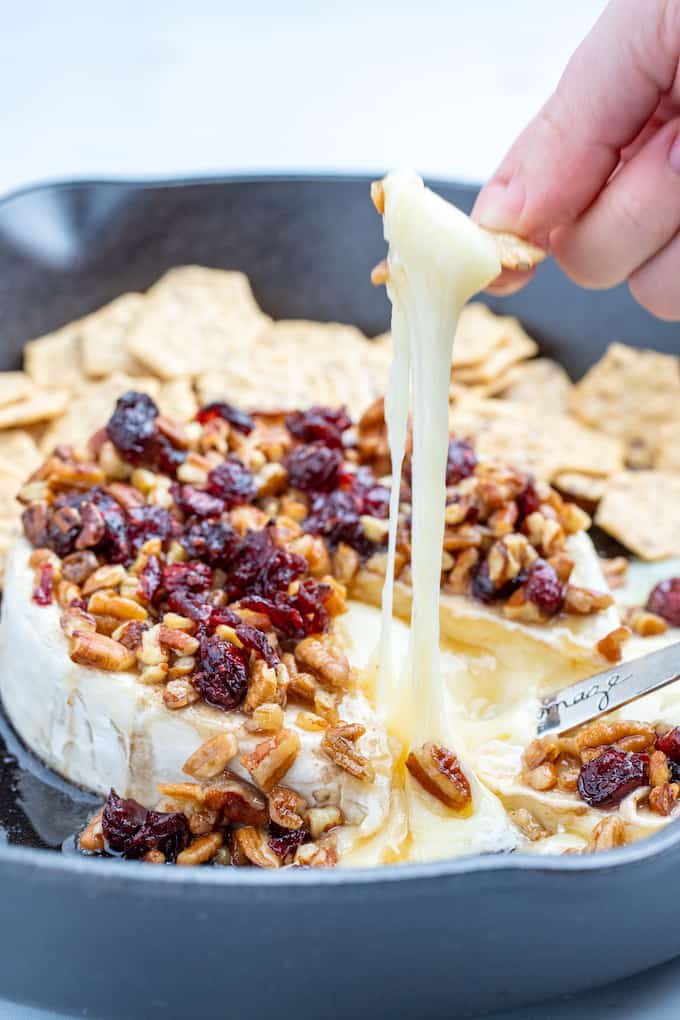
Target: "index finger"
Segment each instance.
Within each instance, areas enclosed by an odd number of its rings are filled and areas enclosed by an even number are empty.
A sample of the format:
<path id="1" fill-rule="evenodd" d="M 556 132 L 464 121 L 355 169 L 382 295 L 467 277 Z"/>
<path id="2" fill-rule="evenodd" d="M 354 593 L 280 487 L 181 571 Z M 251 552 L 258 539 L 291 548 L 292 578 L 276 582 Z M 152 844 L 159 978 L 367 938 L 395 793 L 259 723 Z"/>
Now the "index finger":
<path id="1" fill-rule="evenodd" d="M 486 187 L 481 191 L 472 215 L 482 225 L 498 230 L 510 230 L 543 244 L 553 227 L 573 221 L 590 205 L 618 164 L 620 151 L 634 140 L 658 106 L 661 96 L 673 90 L 680 47 L 680 3 L 663 0 L 613 0 L 569 62 L 554 94 L 517 140 Z"/>

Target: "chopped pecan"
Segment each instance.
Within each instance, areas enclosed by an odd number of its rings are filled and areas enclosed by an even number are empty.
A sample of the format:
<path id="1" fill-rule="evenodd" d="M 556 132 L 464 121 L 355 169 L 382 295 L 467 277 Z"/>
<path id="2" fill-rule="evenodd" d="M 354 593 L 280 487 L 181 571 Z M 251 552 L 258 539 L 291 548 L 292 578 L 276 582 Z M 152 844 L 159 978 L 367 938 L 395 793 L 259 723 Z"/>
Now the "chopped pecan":
<path id="1" fill-rule="evenodd" d="M 85 502 L 80 513 L 82 527 L 75 544 L 77 550 L 85 550 L 96 546 L 103 538 L 106 532 L 106 528 L 103 513 L 91 502 Z"/>
<path id="2" fill-rule="evenodd" d="M 495 542 L 489 551 L 487 559 L 490 579 L 496 589 L 500 589 L 507 583 L 513 580 L 522 572 L 529 568 L 537 558 L 537 554 L 524 535 L 512 534 Z"/>
<path id="3" fill-rule="evenodd" d="M 535 739 L 532 743 L 528 745 L 523 754 L 523 762 L 527 769 L 534 769 L 546 762 L 555 762 L 561 753 L 561 745 L 559 739 L 551 736 Z"/>
<path id="4" fill-rule="evenodd" d="M 272 733 L 281 729 L 284 722 L 284 714 L 281 705 L 274 703 L 263 703 L 253 710 L 251 718 L 246 720 L 245 727 L 249 732 L 262 733 Z"/>
<path id="5" fill-rule="evenodd" d="M 358 552 L 350 546 L 344 543 L 340 543 L 333 557 L 332 564 L 333 573 L 339 582 L 345 585 L 349 585 L 359 569 L 360 565 L 360 558 Z"/>
<path id="6" fill-rule="evenodd" d="M 300 740 L 296 733 L 285 728 L 280 730 L 268 739 L 256 745 L 253 751 L 242 755 L 240 759 L 242 765 L 250 773 L 254 780 L 261 789 L 268 791 L 278 784 L 294 763 L 300 748 Z"/>
<path id="7" fill-rule="evenodd" d="M 48 506 L 46 502 L 42 501 L 31 502 L 22 513 L 21 517 L 24 534 L 33 547 L 38 547 L 43 546 L 47 539 Z"/>
<path id="8" fill-rule="evenodd" d="M 88 576 L 83 585 L 83 594 L 88 596 L 99 589 L 114 589 L 118 587 L 126 577 L 126 572 L 124 567 L 120 564 L 113 565 L 105 564 L 95 570 Z"/>
<path id="9" fill-rule="evenodd" d="M 100 614 L 114 617 L 118 620 L 134 620 L 142 622 L 146 620 L 148 616 L 147 610 L 137 602 L 132 599 L 126 598 L 116 594 L 113 590 L 105 589 L 97 589 L 90 597 L 88 603 L 88 611 L 94 614 Z"/>
<path id="10" fill-rule="evenodd" d="M 455 560 L 454 566 L 448 576 L 444 585 L 444 590 L 456 594 L 466 594 L 469 590 L 470 585 L 475 568 L 479 560 L 479 551 L 475 548 L 469 548 L 459 553 Z"/>
<path id="11" fill-rule="evenodd" d="M 122 671 L 131 669 L 136 660 L 135 654 L 121 644 L 104 635 L 85 630 L 76 630 L 71 637 L 70 656 L 73 661 L 82 665 L 94 667 L 109 671 Z"/>
<path id="12" fill-rule="evenodd" d="M 302 844 L 297 850 L 294 861 L 295 866 L 310 867 L 332 867 L 336 865 L 338 861 L 338 855 L 335 846 L 331 843 L 312 843 Z"/>
<path id="13" fill-rule="evenodd" d="M 78 607 L 71 606 L 60 616 L 60 622 L 61 628 L 68 638 L 72 638 L 77 631 L 88 631 L 92 632 L 96 631 L 96 621 L 93 616 Z"/>
<path id="14" fill-rule="evenodd" d="M 371 783 L 375 780 L 375 771 L 369 760 L 356 748 L 356 741 L 365 733 L 365 728 L 361 724 L 340 722 L 336 725 L 327 728 L 320 744 L 320 749 L 334 764 L 362 782 Z"/>
<path id="15" fill-rule="evenodd" d="M 650 754 L 649 765 L 649 782 L 652 787 L 659 787 L 669 783 L 671 779 L 671 772 L 666 755 L 662 751 L 656 750 Z"/>
<path id="16" fill-rule="evenodd" d="M 406 760 L 406 768 L 425 790 L 448 807 L 457 810 L 463 809 L 471 802 L 472 796 L 469 782 L 455 753 L 442 745 L 431 742 L 427 742 L 419 748 L 411 750 Z"/>
<path id="17" fill-rule="evenodd" d="M 309 732 L 319 732 L 325 729 L 329 725 L 329 721 L 321 716 L 309 711 L 300 711 L 297 715 L 295 720 L 297 727 Z"/>
<path id="18" fill-rule="evenodd" d="M 636 746 L 625 748 L 627 750 L 644 751 L 653 746 L 656 738 L 656 733 L 652 726 L 642 722 L 631 720 L 610 720 L 599 718 L 585 725 L 575 734 L 575 743 L 579 752 L 585 749 L 605 747 L 619 742 L 624 738 L 636 737 Z"/>
<path id="19" fill-rule="evenodd" d="M 103 809 L 102 809 L 94 815 L 80 835 L 79 840 L 80 849 L 91 852 L 100 852 L 104 850 L 104 840 L 102 828 L 102 817 Z"/>
<path id="20" fill-rule="evenodd" d="M 245 859 L 244 863 L 248 863 L 263 868 L 279 868 L 281 863 L 277 854 L 272 850 L 267 841 L 265 833 L 259 829 L 252 826 L 247 826 L 235 830 L 233 834 L 234 850 Z"/>
<path id="21" fill-rule="evenodd" d="M 643 637 L 653 636 L 664 633 L 668 629 L 668 625 L 667 621 L 655 613 L 649 611 L 642 607 L 632 607 L 625 610 L 622 616 L 624 624 L 630 628 L 633 632 Z"/>
<path id="22" fill-rule="evenodd" d="M 631 630 L 626 626 L 621 626 L 614 629 L 597 643 L 597 651 L 606 659 L 610 662 L 620 662 L 622 655 L 622 646 L 631 636 Z"/>
<path id="23" fill-rule="evenodd" d="M 183 772 L 197 779 L 210 779 L 223 772 L 229 762 L 238 752 L 238 741 L 232 732 L 221 732 L 205 741 L 185 762 L 182 768 Z"/>
<path id="24" fill-rule="evenodd" d="M 195 866 L 206 863 L 213 858 L 222 845 L 223 841 L 223 836 L 221 832 L 214 832 L 207 834 L 198 836 L 192 843 L 178 854 L 176 861 L 177 865 L 182 866 Z"/>
<path id="25" fill-rule="evenodd" d="M 660 815 L 667 816 L 671 814 L 680 794 L 680 785 L 677 783 L 666 783 L 660 786 L 656 786 L 649 792 L 649 806 L 651 810 Z"/>
<path id="26" fill-rule="evenodd" d="M 295 656 L 298 661 L 314 670 L 323 684 L 332 688 L 343 689 L 347 686 L 350 675 L 349 662 L 344 652 L 331 635 L 323 635 L 319 637 L 311 636 L 298 643 L 295 649 Z"/>
<path id="27" fill-rule="evenodd" d="M 575 566 L 574 560 L 565 552 L 560 552 L 549 558 L 548 562 L 554 569 L 560 581 L 567 583 L 571 576 Z"/>
<path id="28" fill-rule="evenodd" d="M 166 685 L 163 692 L 163 701 L 166 707 L 173 710 L 183 708 L 199 700 L 200 696 L 188 680 L 180 678 L 170 680 Z"/>
<path id="29" fill-rule="evenodd" d="M 307 812 L 307 818 L 309 829 L 313 839 L 316 839 L 324 833 L 337 826 L 343 824 L 343 817 L 342 813 L 338 807 L 329 806 L 312 808 Z"/>
<path id="30" fill-rule="evenodd" d="M 529 786 L 539 791 L 543 791 L 553 788 L 557 783 L 557 770 L 554 764 L 546 762 L 536 767 L 524 772 L 523 777 Z"/>
<path id="31" fill-rule="evenodd" d="M 570 613 L 580 615 L 588 615 L 603 611 L 613 605 L 614 600 L 610 594 L 568 584 L 566 588 L 564 609 Z"/>
<path id="32" fill-rule="evenodd" d="M 65 557 L 62 563 L 62 574 L 65 579 L 77 585 L 82 585 L 98 567 L 98 561 L 95 555 L 89 551 L 75 552 Z"/>
<path id="33" fill-rule="evenodd" d="M 253 665 L 247 695 L 242 709 L 248 714 L 252 714 L 256 708 L 263 704 L 269 704 L 277 701 L 277 695 L 278 687 L 276 670 L 268 665 L 261 659 L 256 659 Z"/>
<path id="34" fill-rule="evenodd" d="M 611 590 L 620 588 L 625 585 L 628 568 L 628 560 L 622 556 L 602 560 L 601 564 L 605 578 Z"/>
<path id="35" fill-rule="evenodd" d="M 519 808 L 514 810 L 509 811 L 509 817 L 526 838 L 533 842 L 547 837 L 549 833 L 527 809 L 523 808 Z"/>
<path id="36" fill-rule="evenodd" d="M 159 629 L 158 636 L 160 644 L 170 649 L 174 652 L 181 655 L 193 655 L 197 650 L 199 646 L 198 640 L 190 634 L 183 630 L 178 628 L 169 627 L 162 623 Z"/>
<path id="37" fill-rule="evenodd" d="M 113 639 L 120 642 L 127 648 L 135 651 L 141 647 L 142 635 L 146 628 L 145 624 L 139 621 L 131 620 L 127 620 L 120 624 L 112 634 Z"/>
<path id="38" fill-rule="evenodd" d="M 536 510 L 526 518 L 525 527 L 530 542 L 537 550 L 547 557 L 552 557 L 564 549 L 566 538 L 564 530 L 559 522 Z"/>
<path id="39" fill-rule="evenodd" d="M 203 792 L 205 807 L 218 812 L 225 824 L 241 824 L 257 826 L 266 824 L 268 816 L 266 799 L 256 787 L 226 770 L 225 775 L 206 786 Z"/>
<path id="40" fill-rule="evenodd" d="M 283 786 L 275 786 L 269 796 L 269 813 L 272 820 L 283 828 L 291 830 L 299 830 L 304 826 L 307 809 L 307 804 L 304 798 L 293 790 Z"/>
<path id="41" fill-rule="evenodd" d="M 623 845 L 625 841 L 625 827 L 623 821 L 615 815 L 611 815 L 602 819 L 593 830 L 589 848 L 594 851 L 608 850 Z"/>

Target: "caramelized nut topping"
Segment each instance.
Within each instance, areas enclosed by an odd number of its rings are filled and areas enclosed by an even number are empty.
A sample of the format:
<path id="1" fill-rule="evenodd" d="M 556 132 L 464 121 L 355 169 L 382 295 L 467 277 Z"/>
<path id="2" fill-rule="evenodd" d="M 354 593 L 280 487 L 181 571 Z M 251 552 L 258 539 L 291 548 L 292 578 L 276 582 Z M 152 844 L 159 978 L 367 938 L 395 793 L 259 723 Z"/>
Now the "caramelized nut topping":
<path id="1" fill-rule="evenodd" d="M 406 761 L 407 769 L 426 791 L 448 807 L 457 810 L 462 810 L 471 802 L 472 796 L 469 782 L 455 753 L 441 745 L 428 742 L 417 749 L 411 750 Z"/>

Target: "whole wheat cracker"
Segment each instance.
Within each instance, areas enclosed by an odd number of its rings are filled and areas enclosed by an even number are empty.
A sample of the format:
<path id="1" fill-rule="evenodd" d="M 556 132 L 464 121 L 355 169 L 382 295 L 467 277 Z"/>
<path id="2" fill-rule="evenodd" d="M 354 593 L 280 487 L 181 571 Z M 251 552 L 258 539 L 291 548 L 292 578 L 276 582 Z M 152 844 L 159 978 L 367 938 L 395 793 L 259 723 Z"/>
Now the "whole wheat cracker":
<path id="1" fill-rule="evenodd" d="M 255 302 L 247 276 L 241 273 L 194 266 L 172 268 L 148 291 L 140 311 L 128 333 L 127 347 L 130 354 L 163 380 L 191 377 L 227 369 L 232 358 L 242 356 L 270 321 Z"/>
<path id="2" fill-rule="evenodd" d="M 629 550 L 645 560 L 656 560 L 680 555 L 680 515 L 676 512 L 680 502 L 680 475 L 659 471 L 622 471 L 609 480 L 605 493 L 599 505 L 595 519 L 597 525 L 625 545 Z"/>

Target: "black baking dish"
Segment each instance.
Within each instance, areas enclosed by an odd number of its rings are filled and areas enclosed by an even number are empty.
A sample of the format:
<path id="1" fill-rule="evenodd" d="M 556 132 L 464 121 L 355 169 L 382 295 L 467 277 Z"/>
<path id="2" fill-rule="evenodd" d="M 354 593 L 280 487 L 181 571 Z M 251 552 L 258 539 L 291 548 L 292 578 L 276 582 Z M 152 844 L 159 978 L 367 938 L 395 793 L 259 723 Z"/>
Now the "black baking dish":
<path id="1" fill-rule="evenodd" d="M 8 732 L 7 741 L 22 767 L 7 756 L 0 799 L 0 821 L 10 836 L 0 848 L 0 899 L 3 919 L 0 995 L 90 1017 L 136 1018 L 247 1015 L 257 1017 L 464 1016 L 573 991 L 627 975 L 680 954 L 673 890 L 680 867 L 680 828 L 675 824 L 644 843 L 593 856 L 548 858 L 511 854 L 361 871 L 178 869 L 91 859 L 39 849 L 60 842 L 48 821 L 57 800 L 77 816 L 91 799 L 80 795 L 81 809 L 67 797 L 68 785 L 38 768 Z M 144 289 L 172 265 L 191 262 L 246 271 L 263 309 L 273 316 L 351 321 L 373 336 L 389 324 L 385 294 L 369 284 L 369 271 L 385 252 L 365 178 L 264 177 L 165 183 L 100 182 L 55 184 L 27 189 L 0 202 L 0 369 L 19 367 L 24 341 L 78 317 L 128 289 Z M 657 322 L 634 304 L 624 287 L 604 294 L 579 291 L 548 263 L 525 292 L 493 305 L 520 316 L 546 353 L 558 358 L 575 377 L 584 371 L 613 340 L 680 353 L 680 327 Z M 441 184 L 438 189 L 462 208 L 470 209 L 475 189 Z"/>

